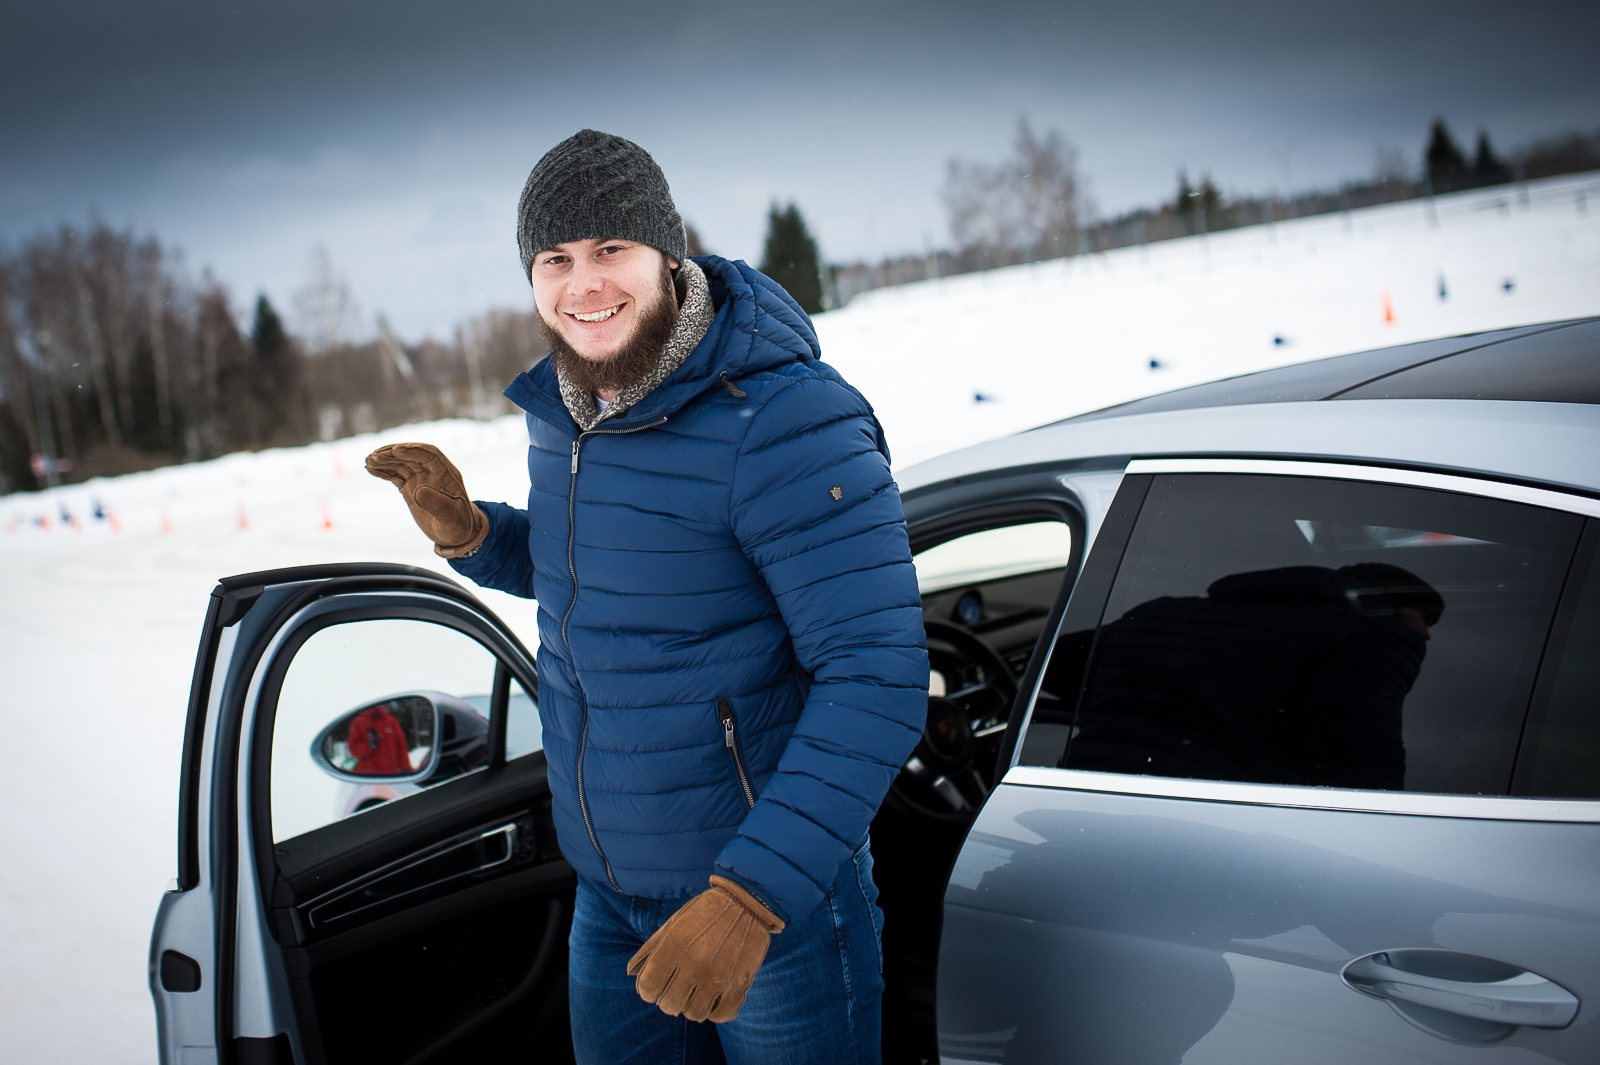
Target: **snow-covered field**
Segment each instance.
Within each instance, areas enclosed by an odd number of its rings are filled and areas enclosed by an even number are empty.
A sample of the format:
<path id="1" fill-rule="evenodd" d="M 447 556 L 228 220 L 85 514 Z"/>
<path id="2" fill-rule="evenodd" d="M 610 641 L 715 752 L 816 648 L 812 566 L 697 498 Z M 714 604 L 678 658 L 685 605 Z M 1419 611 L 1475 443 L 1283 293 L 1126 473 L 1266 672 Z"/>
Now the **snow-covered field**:
<path id="1" fill-rule="evenodd" d="M 285 565 L 358 560 L 403 562 L 448 571 L 415 529 L 394 489 L 362 472 L 361 457 L 378 444 L 413 438 L 437 443 L 456 461 L 477 497 L 517 501 L 526 491 L 520 418 L 487 422 L 445 421 L 300 448 L 248 454 L 0 500 L 0 677 L 7 762 L 0 789 L 0 1058 L 20 1063 L 152 1062 L 156 1045 L 145 971 L 149 927 L 158 894 L 174 872 L 176 782 L 187 689 L 207 594 L 220 575 Z M 1151 392 L 1310 358 L 1466 331 L 1600 313 L 1600 174 L 1299 221 L 873 292 L 817 320 L 825 355 L 878 407 L 900 468 L 946 450 Z M 532 604 L 482 591 L 491 607 L 534 643 Z"/>

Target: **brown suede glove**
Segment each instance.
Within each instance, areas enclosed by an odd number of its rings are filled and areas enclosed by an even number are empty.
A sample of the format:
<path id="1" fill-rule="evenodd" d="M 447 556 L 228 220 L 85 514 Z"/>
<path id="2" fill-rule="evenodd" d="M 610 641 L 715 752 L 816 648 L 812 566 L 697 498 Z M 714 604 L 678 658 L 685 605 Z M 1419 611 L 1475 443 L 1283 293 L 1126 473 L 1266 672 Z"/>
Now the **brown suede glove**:
<path id="1" fill-rule="evenodd" d="M 636 977 L 636 987 L 643 1001 L 654 1003 L 668 1015 L 682 1014 L 690 1021 L 723 1023 L 734 1019 L 766 954 L 771 935 L 782 931 L 784 924 L 743 887 L 725 877 L 710 876 L 710 888 L 690 900 L 652 935 L 628 963 L 627 973 Z"/>
<path id="2" fill-rule="evenodd" d="M 443 558 L 456 558 L 470 553 L 483 543 L 489 532 L 489 520 L 468 498 L 461 473 L 437 447 L 421 443 L 400 443 L 379 448 L 367 456 L 365 464 L 369 473 L 389 481 L 398 487 L 417 525 L 435 543 L 435 552 Z"/>

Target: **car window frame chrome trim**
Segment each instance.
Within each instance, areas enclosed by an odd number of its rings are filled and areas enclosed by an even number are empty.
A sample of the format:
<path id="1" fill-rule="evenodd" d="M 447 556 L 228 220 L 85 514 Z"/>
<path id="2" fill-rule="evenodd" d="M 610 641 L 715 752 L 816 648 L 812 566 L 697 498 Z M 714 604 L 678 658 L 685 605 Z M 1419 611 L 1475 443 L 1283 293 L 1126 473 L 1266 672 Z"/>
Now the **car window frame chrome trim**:
<path id="1" fill-rule="evenodd" d="M 1401 468 L 1363 465 L 1349 462 L 1299 459 L 1176 457 L 1132 458 L 1125 470 L 1125 475 L 1206 473 L 1247 474 L 1329 478 L 1417 487 L 1498 499 L 1600 518 L 1600 500 L 1563 491 L 1477 477 Z"/>
<path id="2" fill-rule="evenodd" d="M 1032 685 L 1001 784 L 1204 801 L 1402 815 L 1600 824 L 1600 801 L 1540 797 L 1377 791 L 1144 776 L 1018 764 L 1048 662 L 1059 636 L 1064 614 L 1051 634 L 1045 661 Z M 1218 473 L 1330 478 L 1424 488 L 1532 505 L 1600 519 L 1600 499 L 1502 481 L 1419 470 L 1312 459 L 1173 456 L 1130 459 L 1122 476 Z M 1079 571 L 1089 561 L 1087 544 Z"/>
<path id="3" fill-rule="evenodd" d="M 1511 796 L 1381 791 L 1134 775 L 1088 770 L 1012 765 L 1001 782 L 1006 785 L 1169 799 L 1346 812 L 1489 820 L 1570 823 L 1600 823 L 1600 801 Z"/>

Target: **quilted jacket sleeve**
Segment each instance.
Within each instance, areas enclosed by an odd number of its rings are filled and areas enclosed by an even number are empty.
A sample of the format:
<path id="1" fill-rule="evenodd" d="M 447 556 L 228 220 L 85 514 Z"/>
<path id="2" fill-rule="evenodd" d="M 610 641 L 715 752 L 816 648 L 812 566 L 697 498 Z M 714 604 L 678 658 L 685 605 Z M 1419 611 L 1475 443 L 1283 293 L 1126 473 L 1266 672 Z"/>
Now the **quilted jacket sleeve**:
<path id="1" fill-rule="evenodd" d="M 776 600 L 800 665 L 813 678 L 805 705 L 771 780 L 717 860 L 717 871 L 745 885 L 786 921 L 798 920 L 814 908 L 863 836 L 889 785 L 920 734 L 925 716 L 928 663 L 919 599 L 900 498 L 881 449 L 878 423 L 860 396 L 836 380 L 812 376 L 783 387 L 756 413 L 739 453 L 731 499 L 733 528 L 744 551 L 758 568 Z"/>
<path id="2" fill-rule="evenodd" d="M 529 535 L 529 519 L 526 511 L 506 504 L 474 501 L 489 519 L 490 533 L 481 546 L 470 557 L 451 559 L 450 564 L 456 571 L 481 586 L 492 588 L 525 598 L 533 598 L 533 567 L 528 547 Z"/>

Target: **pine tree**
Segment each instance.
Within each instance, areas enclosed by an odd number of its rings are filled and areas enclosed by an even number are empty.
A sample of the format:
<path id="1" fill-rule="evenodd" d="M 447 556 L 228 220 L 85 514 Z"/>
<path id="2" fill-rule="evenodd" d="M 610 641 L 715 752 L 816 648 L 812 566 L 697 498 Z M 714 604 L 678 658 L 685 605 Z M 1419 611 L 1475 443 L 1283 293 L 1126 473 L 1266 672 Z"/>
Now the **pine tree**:
<path id="1" fill-rule="evenodd" d="M 249 341 L 256 359 L 249 375 L 255 406 L 264 417 L 264 422 L 254 426 L 256 442 L 264 442 L 287 429 L 293 429 L 299 409 L 301 373 L 300 354 L 285 331 L 281 318 L 264 293 L 258 295 Z"/>
<path id="2" fill-rule="evenodd" d="M 1442 118 L 1434 121 L 1425 153 L 1424 166 L 1433 193 L 1443 193 L 1459 187 L 1467 175 L 1468 168 L 1464 155 L 1446 126 Z"/>
<path id="3" fill-rule="evenodd" d="M 1491 185 L 1505 183 L 1511 180 L 1510 170 L 1494 151 L 1491 144 L 1486 130 L 1480 130 L 1477 141 L 1475 158 L 1472 169 L 1473 182 L 1477 185 Z"/>
<path id="4" fill-rule="evenodd" d="M 686 251 L 689 256 L 703 256 L 711 254 L 704 244 L 694 225 L 685 222 Z"/>
<path id="5" fill-rule="evenodd" d="M 270 361 L 280 354 L 287 345 L 288 339 L 280 317 L 271 304 L 266 295 L 262 292 L 258 297 L 251 334 L 252 345 L 258 358 Z"/>
<path id="6" fill-rule="evenodd" d="M 1180 214 L 1192 210 L 1197 193 L 1194 187 L 1190 184 L 1186 170 L 1180 169 L 1178 173 L 1178 187 L 1173 209 Z"/>
<path id="7" fill-rule="evenodd" d="M 774 200 L 769 210 L 766 242 L 760 270 L 779 284 L 809 315 L 822 311 L 822 293 L 820 273 L 820 259 L 816 242 L 810 233 L 795 202 L 782 209 Z"/>

